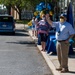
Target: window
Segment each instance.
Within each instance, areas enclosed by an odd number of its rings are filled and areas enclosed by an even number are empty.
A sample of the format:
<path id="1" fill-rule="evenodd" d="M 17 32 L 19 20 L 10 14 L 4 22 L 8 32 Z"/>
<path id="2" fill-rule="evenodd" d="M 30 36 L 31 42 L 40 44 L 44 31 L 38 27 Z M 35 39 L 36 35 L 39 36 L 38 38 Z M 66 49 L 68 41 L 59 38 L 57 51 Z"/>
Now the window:
<path id="1" fill-rule="evenodd" d="M 12 17 L 0 16 L 0 22 L 13 22 L 13 18 Z"/>

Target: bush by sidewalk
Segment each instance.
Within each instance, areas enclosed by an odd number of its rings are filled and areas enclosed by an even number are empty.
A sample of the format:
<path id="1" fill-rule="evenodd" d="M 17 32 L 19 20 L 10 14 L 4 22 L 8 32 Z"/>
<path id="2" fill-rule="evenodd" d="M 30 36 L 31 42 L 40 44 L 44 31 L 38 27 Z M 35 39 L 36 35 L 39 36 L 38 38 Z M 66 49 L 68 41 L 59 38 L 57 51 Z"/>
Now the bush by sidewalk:
<path id="1" fill-rule="evenodd" d="M 31 20 L 16 20 L 16 23 L 21 24 L 26 24 Z"/>

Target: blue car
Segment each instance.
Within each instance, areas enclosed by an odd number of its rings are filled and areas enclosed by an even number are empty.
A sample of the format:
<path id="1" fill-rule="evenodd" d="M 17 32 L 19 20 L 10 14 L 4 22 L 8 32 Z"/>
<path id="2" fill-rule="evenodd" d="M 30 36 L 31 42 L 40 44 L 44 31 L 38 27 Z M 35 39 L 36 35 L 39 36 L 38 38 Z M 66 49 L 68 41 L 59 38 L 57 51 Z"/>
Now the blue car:
<path id="1" fill-rule="evenodd" d="M 13 16 L 7 15 L 0 15 L 0 32 L 5 32 L 9 33 L 10 32 L 14 34 L 15 34 L 15 22 Z"/>

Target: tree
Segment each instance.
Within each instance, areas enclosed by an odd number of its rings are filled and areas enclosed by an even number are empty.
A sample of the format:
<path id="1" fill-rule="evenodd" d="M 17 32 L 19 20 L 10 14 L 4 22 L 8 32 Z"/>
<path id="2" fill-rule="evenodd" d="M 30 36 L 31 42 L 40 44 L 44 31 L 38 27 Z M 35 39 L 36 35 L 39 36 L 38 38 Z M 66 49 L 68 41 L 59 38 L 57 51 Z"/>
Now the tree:
<path id="1" fill-rule="evenodd" d="M 21 19 L 21 14 L 22 8 L 23 10 L 26 6 L 26 0 L 0 0 L 1 4 L 3 4 L 7 7 L 8 11 L 8 14 L 12 13 L 11 12 L 11 7 L 18 12 L 19 16 L 19 19 Z"/>
<path id="2" fill-rule="evenodd" d="M 11 12 L 11 7 L 18 12 L 19 16 L 19 19 L 21 19 L 21 12 L 23 9 L 30 10 L 34 11 L 37 4 L 38 4 L 42 1 L 45 1 L 43 0 L 0 0 L 0 3 L 5 5 L 7 7 L 9 15 Z M 46 0 L 46 2 L 52 1 L 50 0 Z"/>

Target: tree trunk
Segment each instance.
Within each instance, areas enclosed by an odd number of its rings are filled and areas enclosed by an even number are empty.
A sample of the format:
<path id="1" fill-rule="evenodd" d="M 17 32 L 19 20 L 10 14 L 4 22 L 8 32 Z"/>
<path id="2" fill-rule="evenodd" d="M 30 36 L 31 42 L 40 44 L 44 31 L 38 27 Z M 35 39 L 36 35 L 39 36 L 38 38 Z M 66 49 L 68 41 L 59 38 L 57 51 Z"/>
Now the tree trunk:
<path id="1" fill-rule="evenodd" d="M 19 20 L 21 20 L 21 13 L 19 13 Z"/>
<path id="2" fill-rule="evenodd" d="M 7 6 L 8 14 L 11 15 L 11 6 Z"/>
<path id="3" fill-rule="evenodd" d="M 19 20 L 21 20 L 21 10 L 19 10 Z"/>

